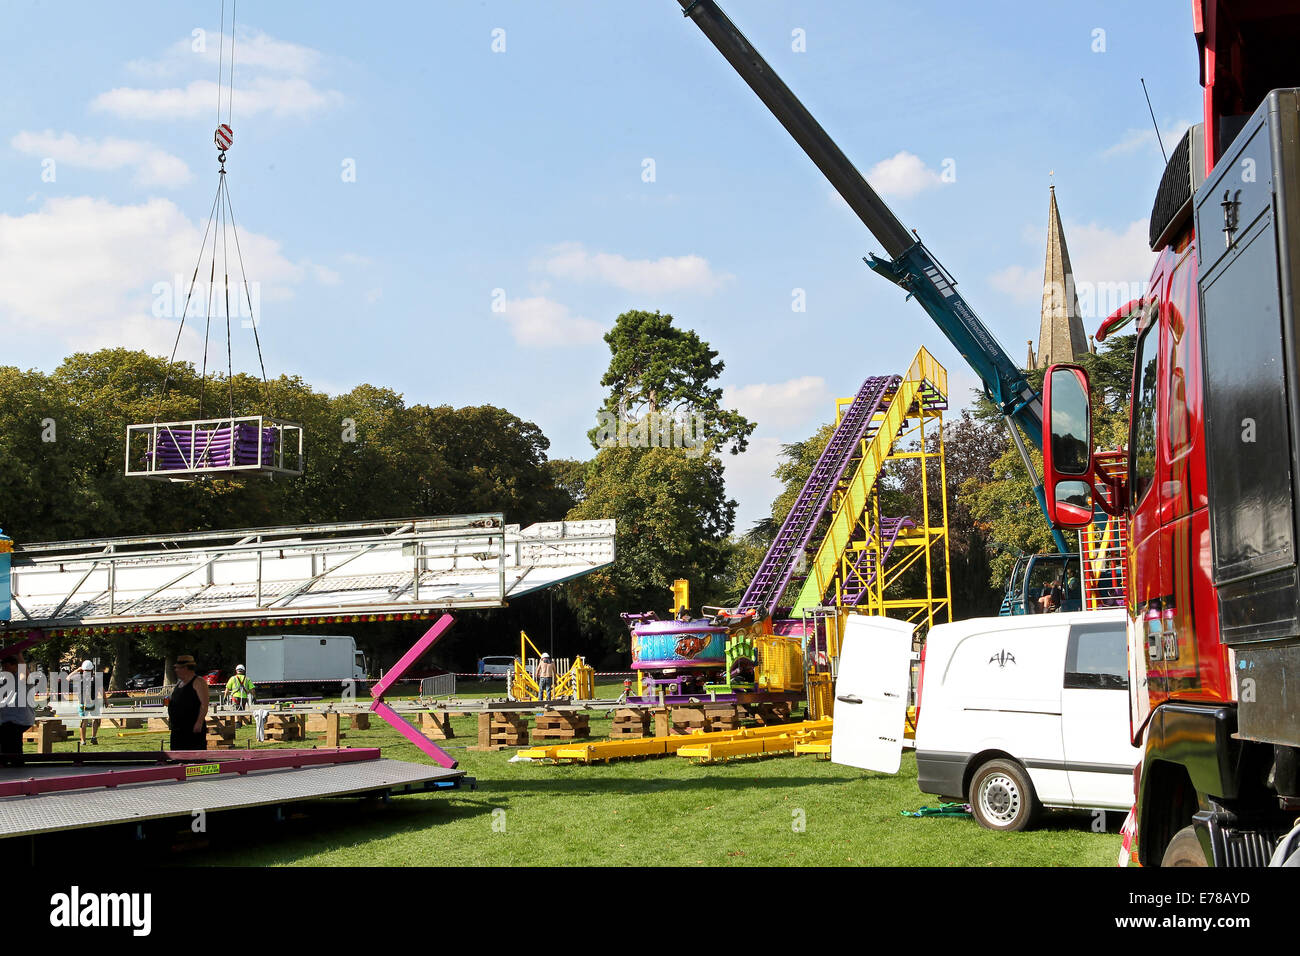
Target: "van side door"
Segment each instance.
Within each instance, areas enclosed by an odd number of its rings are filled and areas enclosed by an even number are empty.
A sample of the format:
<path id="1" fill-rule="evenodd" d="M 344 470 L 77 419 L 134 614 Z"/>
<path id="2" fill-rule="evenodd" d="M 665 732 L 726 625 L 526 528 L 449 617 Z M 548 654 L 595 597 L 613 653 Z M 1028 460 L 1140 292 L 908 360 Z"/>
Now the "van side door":
<path id="1" fill-rule="evenodd" d="M 1133 805 L 1133 769 L 1141 757 L 1141 749 L 1132 745 L 1129 736 L 1127 637 L 1124 621 L 1076 623 L 1070 629 L 1063 680 L 1061 729 L 1066 768 L 1076 807 L 1126 809 Z"/>

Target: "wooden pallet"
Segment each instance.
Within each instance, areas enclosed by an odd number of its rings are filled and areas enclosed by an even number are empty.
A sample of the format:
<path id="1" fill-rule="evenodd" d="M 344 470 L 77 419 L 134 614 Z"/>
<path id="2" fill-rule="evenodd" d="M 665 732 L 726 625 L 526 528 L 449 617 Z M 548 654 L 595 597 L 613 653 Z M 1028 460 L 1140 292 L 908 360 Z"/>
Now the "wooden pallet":
<path id="1" fill-rule="evenodd" d="M 610 739 L 629 739 L 649 736 L 651 720 L 649 711 L 642 709 L 623 708 L 616 711 L 609 735 Z"/>
<path id="2" fill-rule="evenodd" d="M 265 728 L 265 736 L 267 741 L 284 742 L 302 741 L 306 739 L 305 717 L 301 715 L 278 715 L 274 714 L 267 717 Z"/>
<path id="3" fill-rule="evenodd" d="M 733 731 L 739 728 L 737 708 L 733 705 L 714 704 L 676 706 L 670 709 L 670 734 L 705 733 Z"/>
<path id="4" fill-rule="evenodd" d="M 235 745 L 235 736 L 239 718 L 209 717 L 206 722 L 206 737 L 207 749 L 211 750 L 222 749 L 233 749 Z"/>
<path id="5" fill-rule="evenodd" d="M 546 711 L 534 720 L 533 737 L 539 740 L 570 740 L 590 737 L 589 715 L 585 713 L 572 712 Z"/>
<path id="6" fill-rule="evenodd" d="M 513 747 L 527 746 L 529 742 L 529 731 L 526 719 L 522 715 L 508 712 L 479 713 L 478 720 L 478 741 L 476 746 L 470 746 L 470 750 L 493 751 Z"/>

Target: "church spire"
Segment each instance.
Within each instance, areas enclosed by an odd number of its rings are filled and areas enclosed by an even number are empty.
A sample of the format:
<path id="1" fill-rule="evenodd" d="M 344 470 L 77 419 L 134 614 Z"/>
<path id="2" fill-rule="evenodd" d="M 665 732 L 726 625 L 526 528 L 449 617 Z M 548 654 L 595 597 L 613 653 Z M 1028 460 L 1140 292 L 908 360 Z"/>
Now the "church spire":
<path id="1" fill-rule="evenodd" d="M 1072 270 L 1053 185 L 1050 189 L 1049 218 L 1039 341 L 1037 353 L 1037 367 L 1043 367 L 1060 362 L 1072 362 L 1089 350 L 1079 311 Z"/>

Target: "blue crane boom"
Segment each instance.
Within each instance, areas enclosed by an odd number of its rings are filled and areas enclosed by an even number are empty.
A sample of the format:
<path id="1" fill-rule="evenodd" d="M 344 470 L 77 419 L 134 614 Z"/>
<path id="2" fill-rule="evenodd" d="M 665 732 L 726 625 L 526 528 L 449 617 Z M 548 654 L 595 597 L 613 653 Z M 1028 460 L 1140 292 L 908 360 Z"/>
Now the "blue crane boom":
<path id="1" fill-rule="evenodd" d="M 957 289 L 957 283 L 915 233 L 906 228 L 801 102 L 713 0 L 678 0 L 684 15 L 692 20 L 787 130 L 882 246 L 888 259 L 873 255 L 864 259 L 872 270 L 895 283 L 916 299 L 981 380 L 986 393 L 1001 412 L 1028 471 L 1039 506 L 1047 516 L 1043 487 L 1035 466 L 1015 426 L 1019 426 L 1038 450 L 1042 447 L 1042 402 L 1038 393 Z M 1058 548 L 1063 554 L 1070 550 L 1059 532 L 1052 530 Z"/>

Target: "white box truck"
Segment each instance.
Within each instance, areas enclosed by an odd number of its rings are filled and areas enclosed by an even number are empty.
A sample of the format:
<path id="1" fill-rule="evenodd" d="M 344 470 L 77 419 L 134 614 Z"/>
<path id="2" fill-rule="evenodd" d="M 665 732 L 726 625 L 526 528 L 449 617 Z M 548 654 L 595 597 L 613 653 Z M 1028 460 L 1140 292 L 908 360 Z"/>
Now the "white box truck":
<path id="1" fill-rule="evenodd" d="M 916 756 L 920 791 L 970 803 L 975 820 L 989 829 L 1023 830 L 1044 807 L 1127 811 L 1133 804 L 1133 773 L 1142 753 L 1130 743 L 1125 611 L 1118 610 L 972 619 L 933 627 L 927 636 L 917 696 Z M 889 773 L 897 772 L 902 744 L 902 716 L 909 685 L 911 629 L 886 619 L 852 616 L 847 625 L 837 681 L 831 761 Z"/>
<path id="2" fill-rule="evenodd" d="M 247 636 L 245 664 L 249 678 L 257 685 L 304 681 L 341 682 L 349 680 L 363 681 L 367 678 L 364 656 L 357 650 L 354 637 L 293 634 Z"/>

